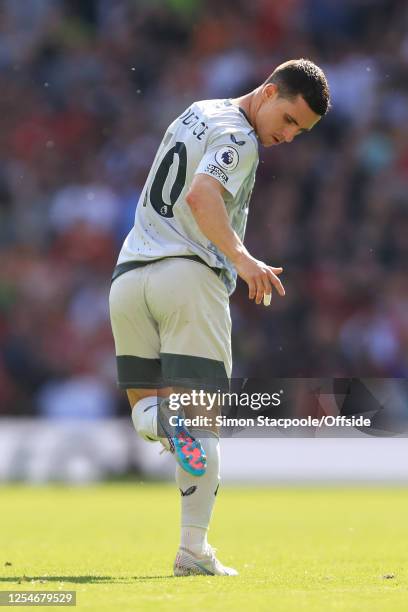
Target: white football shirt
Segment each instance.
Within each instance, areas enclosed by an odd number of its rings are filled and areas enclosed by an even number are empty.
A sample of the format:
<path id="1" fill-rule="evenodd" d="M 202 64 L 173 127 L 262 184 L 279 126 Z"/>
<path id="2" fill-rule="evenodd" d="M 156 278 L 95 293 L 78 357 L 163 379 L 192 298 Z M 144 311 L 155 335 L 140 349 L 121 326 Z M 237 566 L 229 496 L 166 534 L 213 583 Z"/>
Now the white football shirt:
<path id="1" fill-rule="evenodd" d="M 198 256 L 210 266 L 222 269 L 220 277 L 231 294 L 236 286 L 236 271 L 224 254 L 201 232 L 185 199 L 194 176 L 201 173 L 211 176 L 220 182 L 225 188 L 224 201 L 231 225 L 240 238 L 244 238 L 250 197 L 253 189 L 258 161 L 258 145 L 255 133 L 243 110 L 227 100 L 208 100 L 194 103 L 169 126 L 160 145 L 136 208 L 135 223 L 124 242 L 118 258 L 118 264 L 134 261 L 149 261 L 170 256 Z"/>

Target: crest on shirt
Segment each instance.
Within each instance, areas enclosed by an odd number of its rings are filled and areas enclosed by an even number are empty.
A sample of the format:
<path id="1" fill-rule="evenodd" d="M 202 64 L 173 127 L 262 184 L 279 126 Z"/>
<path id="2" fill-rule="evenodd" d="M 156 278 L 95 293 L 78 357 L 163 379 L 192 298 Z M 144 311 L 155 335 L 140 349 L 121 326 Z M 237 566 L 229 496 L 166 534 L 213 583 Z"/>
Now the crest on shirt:
<path id="1" fill-rule="evenodd" d="M 237 166 L 239 162 L 239 156 L 237 151 L 234 147 L 230 146 L 225 146 L 216 152 L 215 157 L 217 164 L 226 170 L 230 171 L 234 170 Z"/>
<path id="2" fill-rule="evenodd" d="M 230 137 L 232 141 L 234 144 L 239 144 L 237 145 L 242 146 L 244 145 L 246 141 L 244 140 L 237 140 L 234 135 L 235 134 L 230 134 Z"/>

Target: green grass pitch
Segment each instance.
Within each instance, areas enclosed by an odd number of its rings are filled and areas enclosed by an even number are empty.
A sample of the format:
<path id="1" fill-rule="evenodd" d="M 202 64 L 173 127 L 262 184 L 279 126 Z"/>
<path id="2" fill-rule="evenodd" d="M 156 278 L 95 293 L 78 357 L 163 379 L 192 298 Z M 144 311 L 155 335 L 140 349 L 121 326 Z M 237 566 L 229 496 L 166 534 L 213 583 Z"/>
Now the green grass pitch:
<path id="1" fill-rule="evenodd" d="M 207 577 L 173 578 L 171 570 L 178 542 L 179 498 L 174 486 L 135 483 L 107 484 L 75 488 L 62 486 L 37 487 L 19 486 L 0 487 L 0 590 L 76 590 L 78 609 L 101 611 L 150 610 L 301 611 L 406 611 L 408 607 L 408 489 L 395 487 L 363 488 L 340 487 L 300 488 L 221 487 L 209 541 L 218 548 L 221 561 L 239 569 L 239 577 Z"/>

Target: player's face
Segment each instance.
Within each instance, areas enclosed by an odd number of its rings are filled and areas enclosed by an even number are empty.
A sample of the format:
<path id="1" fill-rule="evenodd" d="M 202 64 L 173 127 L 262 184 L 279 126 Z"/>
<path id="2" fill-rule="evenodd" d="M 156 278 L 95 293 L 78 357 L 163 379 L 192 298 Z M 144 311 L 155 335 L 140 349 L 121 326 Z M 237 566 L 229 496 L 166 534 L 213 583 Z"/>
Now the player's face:
<path id="1" fill-rule="evenodd" d="M 311 130 L 322 117 L 312 111 L 304 99 L 300 95 L 293 99 L 289 99 L 279 96 L 276 86 L 269 84 L 263 88 L 261 102 L 256 115 L 256 123 L 255 128 L 259 139 L 262 144 L 267 147 L 283 143 L 290 143 L 298 135 L 303 132 Z"/>

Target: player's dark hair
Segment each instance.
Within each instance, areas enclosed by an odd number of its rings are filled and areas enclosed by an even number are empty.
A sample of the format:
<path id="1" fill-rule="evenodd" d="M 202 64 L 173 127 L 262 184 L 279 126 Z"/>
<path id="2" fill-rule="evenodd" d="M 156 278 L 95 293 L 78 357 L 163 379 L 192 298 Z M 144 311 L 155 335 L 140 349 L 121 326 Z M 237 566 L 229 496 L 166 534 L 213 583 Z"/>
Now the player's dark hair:
<path id="1" fill-rule="evenodd" d="M 302 58 L 288 61 L 278 66 L 264 83 L 273 83 L 277 85 L 280 97 L 291 99 L 301 95 L 307 103 L 312 111 L 321 116 L 325 115 L 330 107 L 330 94 L 327 80 L 323 72 L 319 67 L 309 60 Z"/>

